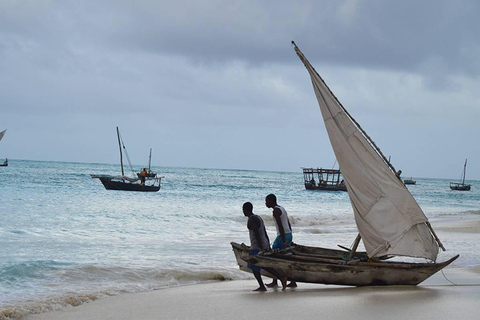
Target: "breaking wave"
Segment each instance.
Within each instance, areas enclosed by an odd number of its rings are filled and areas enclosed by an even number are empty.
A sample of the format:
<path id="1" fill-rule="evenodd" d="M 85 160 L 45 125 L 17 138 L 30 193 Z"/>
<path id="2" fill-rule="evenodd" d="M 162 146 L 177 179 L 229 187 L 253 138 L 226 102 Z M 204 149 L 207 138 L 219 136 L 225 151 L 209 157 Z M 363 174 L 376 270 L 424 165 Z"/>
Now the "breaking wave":
<path id="1" fill-rule="evenodd" d="M 64 271 L 63 281 L 84 278 L 83 285 L 76 281 L 76 285 L 65 292 L 41 296 L 36 295 L 36 300 L 30 299 L 20 299 L 3 303 L 0 307 L 0 320 L 18 320 L 32 314 L 58 310 L 65 308 L 79 305 L 107 297 L 127 293 L 145 292 L 179 286 L 218 281 L 227 281 L 252 278 L 250 274 L 231 268 L 218 268 L 212 269 L 192 268 L 188 270 L 165 269 L 161 270 L 147 268 L 137 269 L 130 269 L 117 267 L 111 268 L 88 266 L 78 266 L 80 267 Z M 99 284 L 99 277 L 105 279 Z M 114 287 L 112 283 L 119 283 Z"/>

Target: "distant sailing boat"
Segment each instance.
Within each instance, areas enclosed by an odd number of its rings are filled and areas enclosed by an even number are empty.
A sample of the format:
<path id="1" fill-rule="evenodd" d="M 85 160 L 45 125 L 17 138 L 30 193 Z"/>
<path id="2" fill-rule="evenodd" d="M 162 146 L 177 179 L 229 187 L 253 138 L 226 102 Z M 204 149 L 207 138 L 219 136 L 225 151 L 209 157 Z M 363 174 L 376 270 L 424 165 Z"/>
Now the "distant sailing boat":
<path id="1" fill-rule="evenodd" d="M 4 129 L 1 133 L 0 131 L 0 141 L 1 141 L 7 130 L 6 128 L 5 131 Z M 8 160 L 7 157 L 3 163 L 0 163 L 0 166 L 8 166 Z"/>
<path id="2" fill-rule="evenodd" d="M 298 254 L 295 250 L 271 251 L 251 257 L 235 243 L 231 243 L 238 263 L 241 268 L 240 259 L 254 265 L 273 268 L 282 275 L 298 282 L 305 282 L 359 286 L 380 285 L 417 285 L 458 258 L 458 255 L 440 263 L 435 262 L 440 247 L 445 250 L 418 204 L 401 180 L 397 178 L 398 173 L 373 141 L 354 118 L 347 111 L 296 45 L 292 42 L 298 56 L 305 66 L 310 76 L 331 144 L 344 178 L 359 233 L 351 250 L 345 252 L 345 258 L 327 254 Z M 385 255 L 392 258 L 402 256 L 427 259 L 432 262 L 405 262 L 384 260 Z M 363 241 L 368 257 L 364 259 L 354 256 L 360 240 Z"/>
<path id="3" fill-rule="evenodd" d="M 150 147 L 149 160 L 148 169 L 145 168 L 145 173 L 143 174 L 141 173 L 143 172 L 137 173 L 137 175 L 140 179 L 142 175 L 144 175 L 146 177 L 155 177 L 157 174 L 151 171 L 151 160 L 152 150 Z"/>
<path id="4" fill-rule="evenodd" d="M 469 184 L 465 184 L 466 167 L 467 163 L 467 159 L 466 158 L 463 171 L 460 183 L 450 182 L 450 189 L 453 190 L 464 191 L 468 191 L 471 189 L 471 185 Z"/>
<path id="5" fill-rule="evenodd" d="M 149 168 L 147 172 L 145 168 L 141 173 L 137 173 L 137 177 L 132 178 L 125 175 L 123 163 L 123 155 L 122 146 L 126 153 L 126 149 L 120 135 L 118 127 L 116 127 L 119 147 L 120 152 L 121 176 L 95 175 L 91 175 L 92 178 L 98 178 L 107 190 L 139 191 L 142 192 L 156 192 L 160 190 L 161 178 L 163 177 L 158 177 L 156 173 L 151 172 L 150 168 L 151 156 L 151 150 L 150 148 Z M 126 154 L 128 162 L 132 168 L 127 152 Z"/>

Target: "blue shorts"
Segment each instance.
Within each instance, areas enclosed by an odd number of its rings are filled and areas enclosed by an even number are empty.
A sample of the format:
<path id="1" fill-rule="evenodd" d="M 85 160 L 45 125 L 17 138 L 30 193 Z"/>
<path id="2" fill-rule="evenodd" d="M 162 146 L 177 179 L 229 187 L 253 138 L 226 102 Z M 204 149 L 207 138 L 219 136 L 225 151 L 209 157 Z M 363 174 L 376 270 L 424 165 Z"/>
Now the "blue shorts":
<path id="1" fill-rule="evenodd" d="M 262 268 L 258 266 L 248 263 L 247 266 L 249 268 L 253 270 L 254 271 L 260 271 Z M 256 256 L 261 251 L 257 249 L 252 249 L 250 250 L 249 251 L 249 256 Z"/>
<path id="2" fill-rule="evenodd" d="M 272 249 L 284 249 L 283 242 L 281 235 L 278 235 L 272 245 Z M 288 246 L 291 246 L 292 244 L 293 238 L 292 233 L 286 233 L 285 236 L 285 241 Z"/>

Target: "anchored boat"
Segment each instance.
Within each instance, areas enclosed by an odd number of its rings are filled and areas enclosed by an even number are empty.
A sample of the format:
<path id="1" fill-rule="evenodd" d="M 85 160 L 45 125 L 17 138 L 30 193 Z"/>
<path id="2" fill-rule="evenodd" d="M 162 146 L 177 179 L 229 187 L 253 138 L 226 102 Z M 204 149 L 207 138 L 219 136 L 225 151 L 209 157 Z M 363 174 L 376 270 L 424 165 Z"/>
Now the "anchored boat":
<path id="1" fill-rule="evenodd" d="M 464 191 L 470 191 L 471 187 L 471 185 L 469 184 L 465 184 L 466 167 L 467 163 L 467 158 L 465 161 L 464 168 L 462 173 L 461 182 L 457 183 L 453 182 L 450 182 L 450 188 L 451 190 Z"/>
<path id="2" fill-rule="evenodd" d="M 142 192 L 156 192 L 160 190 L 161 184 L 161 178 L 155 173 L 151 172 L 150 168 L 151 156 L 151 148 L 150 150 L 150 154 L 148 172 L 145 167 L 140 173 L 137 173 L 135 177 L 127 177 L 124 172 L 122 146 L 126 153 L 129 164 L 133 171 L 126 149 L 120 134 L 118 127 L 116 127 L 119 147 L 120 152 L 121 176 L 99 175 L 91 175 L 92 178 L 98 178 L 107 190 L 137 191 Z"/>

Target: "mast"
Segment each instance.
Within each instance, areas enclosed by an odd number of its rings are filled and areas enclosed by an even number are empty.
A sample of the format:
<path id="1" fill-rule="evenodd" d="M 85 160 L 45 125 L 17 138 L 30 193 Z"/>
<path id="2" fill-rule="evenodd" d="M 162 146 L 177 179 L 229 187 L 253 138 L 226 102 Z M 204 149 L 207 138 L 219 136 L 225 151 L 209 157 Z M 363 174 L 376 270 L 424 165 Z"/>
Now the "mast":
<path id="1" fill-rule="evenodd" d="M 464 166 L 463 175 L 462 184 L 464 184 L 466 172 L 467 159 L 466 158 Z"/>
<path id="2" fill-rule="evenodd" d="M 397 174 L 397 171 L 390 162 L 385 156 L 377 145 L 355 119 L 350 114 L 345 108 L 320 75 L 316 71 L 312 65 L 312 68 L 315 72 L 318 77 L 322 82 L 325 86 L 333 98 L 334 98 L 338 105 L 342 110 L 354 124 L 357 128 L 362 134 L 375 151 L 387 166 L 391 170 L 392 170 L 394 174 Z M 306 59 L 300 51 L 294 41 L 292 41 L 292 45 L 293 45 L 297 54 L 306 67 Z"/>
<path id="3" fill-rule="evenodd" d="M 150 172 L 151 164 L 151 158 L 152 148 L 150 148 L 149 161 L 148 168 Z"/>
<path id="4" fill-rule="evenodd" d="M 121 166 L 122 176 L 124 176 L 123 159 L 122 150 L 121 146 L 119 130 L 118 125 L 116 128 L 117 132 L 117 136 L 118 140 L 120 155 L 120 162 Z"/>

